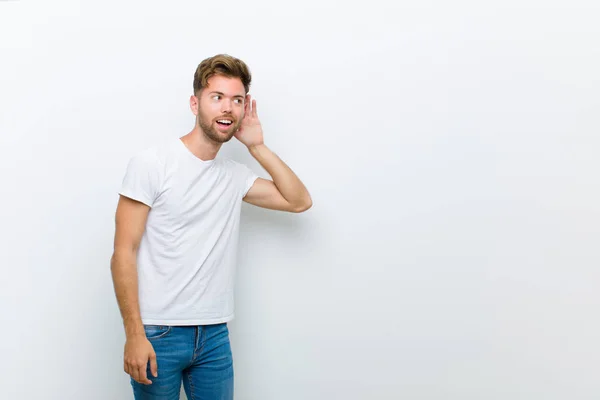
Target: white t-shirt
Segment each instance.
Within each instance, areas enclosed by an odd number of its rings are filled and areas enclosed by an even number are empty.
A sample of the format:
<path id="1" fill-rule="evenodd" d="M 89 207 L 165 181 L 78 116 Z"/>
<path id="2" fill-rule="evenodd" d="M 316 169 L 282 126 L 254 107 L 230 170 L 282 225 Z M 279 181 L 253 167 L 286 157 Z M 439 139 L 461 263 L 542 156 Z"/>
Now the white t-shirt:
<path id="1" fill-rule="evenodd" d="M 137 257 L 139 299 L 143 324 L 176 325 L 200 325 L 226 322 L 234 318 L 234 283 L 240 214 L 242 200 L 258 176 L 243 164 L 227 159 L 201 160 L 191 153 L 178 137 L 162 145 L 142 151 L 130 160 L 119 194 L 141 202 L 151 207 Z"/>

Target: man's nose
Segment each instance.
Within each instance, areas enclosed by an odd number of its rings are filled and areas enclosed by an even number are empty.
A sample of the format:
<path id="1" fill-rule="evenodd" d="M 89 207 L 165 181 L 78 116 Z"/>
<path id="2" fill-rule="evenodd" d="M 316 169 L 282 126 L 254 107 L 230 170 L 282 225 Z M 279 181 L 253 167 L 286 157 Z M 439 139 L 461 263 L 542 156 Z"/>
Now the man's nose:
<path id="1" fill-rule="evenodd" d="M 221 104 L 221 111 L 224 112 L 230 113 L 232 111 L 232 107 L 231 100 L 229 99 L 224 99 Z"/>

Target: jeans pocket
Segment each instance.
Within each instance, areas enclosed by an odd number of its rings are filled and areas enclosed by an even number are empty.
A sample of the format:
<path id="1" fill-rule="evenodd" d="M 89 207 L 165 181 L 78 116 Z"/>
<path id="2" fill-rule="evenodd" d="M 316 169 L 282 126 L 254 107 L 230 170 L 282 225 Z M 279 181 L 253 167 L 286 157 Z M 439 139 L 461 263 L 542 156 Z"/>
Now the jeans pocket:
<path id="1" fill-rule="evenodd" d="M 157 325 L 144 325 L 144 328 L 146 336 L 148 340 L 152 340 L 161 338 L 165 336 L 170 332 L 172 328 L 171 326 Z"/>

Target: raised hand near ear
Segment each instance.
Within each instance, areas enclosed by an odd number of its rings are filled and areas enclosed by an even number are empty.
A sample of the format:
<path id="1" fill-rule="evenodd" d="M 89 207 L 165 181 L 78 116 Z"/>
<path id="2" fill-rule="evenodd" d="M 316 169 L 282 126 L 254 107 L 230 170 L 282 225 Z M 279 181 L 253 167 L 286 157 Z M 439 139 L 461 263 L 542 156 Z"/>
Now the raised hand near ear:
<path id="1" fill-rule="evenodd" d="M 237 139 L 249 148 L 253 146 L 260 145 L 264 143 L 263 133 L 261 124 L 257 114 L 256 100 L 252 100 L 250 95 L 247 95 L 244 110 L 244 117 L 238 131 L 234 135 Z"/>

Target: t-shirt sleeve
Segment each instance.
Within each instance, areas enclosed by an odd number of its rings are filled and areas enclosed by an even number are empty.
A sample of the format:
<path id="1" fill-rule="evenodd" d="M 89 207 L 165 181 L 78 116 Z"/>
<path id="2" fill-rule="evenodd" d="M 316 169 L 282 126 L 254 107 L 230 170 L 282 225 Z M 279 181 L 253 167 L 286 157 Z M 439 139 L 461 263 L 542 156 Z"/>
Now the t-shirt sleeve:
<path id="1" fill-rule="evenodd" d="M 242 180 L 241 178 L 242 184 L 242 198 L 246 196 L 246 195 L 253 185 L 254 183 L 259 177 L 256 173 L 244 164 L 240 164 L 241 174 Z"/>
<path id="2" fill-rule="evenodd" d="M 142 153 L 131 158 L 128 164 L 124 178 L 123 178 L 119 194 L 145 204 L 152 207 L 158 195 L 160 182 L 159 168 L 158 159 L 149 153 Z"/>

